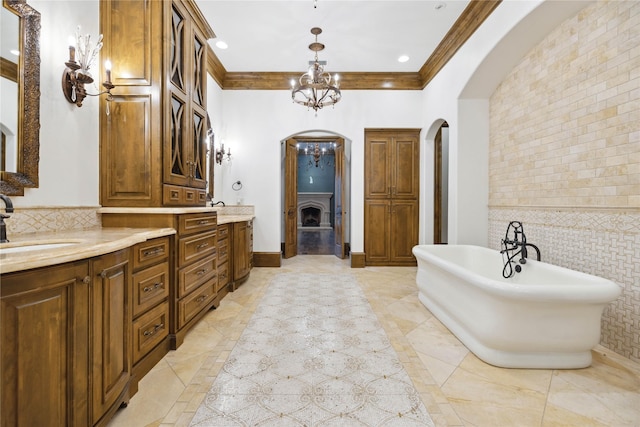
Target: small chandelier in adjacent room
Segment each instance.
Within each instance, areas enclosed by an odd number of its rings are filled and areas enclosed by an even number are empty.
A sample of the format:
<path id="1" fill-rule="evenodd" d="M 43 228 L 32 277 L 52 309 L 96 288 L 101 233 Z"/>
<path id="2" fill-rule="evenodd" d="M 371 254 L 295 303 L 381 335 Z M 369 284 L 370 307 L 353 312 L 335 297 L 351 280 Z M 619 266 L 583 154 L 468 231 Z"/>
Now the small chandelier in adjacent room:
<path id="1" fill-rule="evenodd" d="M 312 108 L 316 111 L 326 106 L 333 105 L 341 100 L 341 94 L 338 82 L 339 78 L 337 74 L 332 77 L 329 73 L 324 71 L 324 66 L 326 61 L 318 61 L 318 52 L 324 49 L 324 44 L 318 42 L 317 37 L 323 31 L 319 28 L 315 27 L 311 29 L 311 33 L 315 35 L 315 42 L 309 45 L 309 49 L 315 52 L 315 58 L 313 62 L 309 62 L 310 67 L 308 71 L 301 76 L 298 81 L 292 80 L 292 98 L 294 102 Z"/>
<path id="2" fill-rule="evenodd" d="M 297 143 L 297 147 L 299 155 L 304 155 L 308 157 L 305 165 L 307 171 L 315 165 L 316 168 L 324 169 L 326 167 L 334 166 L 332 160 L 335 155 L 335 148 L 336 144 L 334 142 L 326 143 L 310 142 L 306 143 Z"/>

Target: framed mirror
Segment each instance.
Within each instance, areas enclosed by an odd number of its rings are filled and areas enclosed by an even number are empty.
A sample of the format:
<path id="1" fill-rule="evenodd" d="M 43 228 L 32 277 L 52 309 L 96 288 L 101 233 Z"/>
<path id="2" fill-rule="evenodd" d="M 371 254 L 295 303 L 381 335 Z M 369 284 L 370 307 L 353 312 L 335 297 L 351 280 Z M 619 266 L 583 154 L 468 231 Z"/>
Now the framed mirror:
<path id="1" fill-rule="evenodd" d="M 0 54 L 0 83 L 2 87 L 2 114 L 0 118 L 0 129 L 2 133 L 0 152 L 0 193 L 7 195 L 24 195 L 24 188 L 38 188 L 39 138 L 40 123 L 39 118 L 40 96 L 40 13 L 27 4 L 27 0 L 3 0 L 1 33 L 2 47 Z M 17 49 L 19 56 L 8 53 L 12 49 Z M 5 46 L 5 41 L 12 41 L 15 46 Z M 10 93 L 14 94 L 12 99 L 4 96 Z"/>

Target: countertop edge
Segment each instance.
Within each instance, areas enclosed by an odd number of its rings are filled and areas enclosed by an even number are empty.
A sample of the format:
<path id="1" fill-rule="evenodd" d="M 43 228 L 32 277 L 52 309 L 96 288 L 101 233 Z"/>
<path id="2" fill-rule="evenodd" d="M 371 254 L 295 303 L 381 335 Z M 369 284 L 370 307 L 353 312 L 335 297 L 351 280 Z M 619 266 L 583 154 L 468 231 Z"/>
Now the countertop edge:
<path id="1" fill-rule="evenodd" d="M 44 244 L 48 242 L 72 241 L 77 243 L 64 247 L 15 253 L 0 253 L 0 274 L 4 274 L 29 270 L 92 258 L 133 246 L 138 243 L 151 239 L 173 235 L 177 232 L 172 228 L 152 228 L 148 229 L 126 228 L 99 228 L 101 229 L 79 230 L 56 233 L 40 233 L 19 235 L 9 244 L 3 247 L 19 246 L 29 242 Z"/>

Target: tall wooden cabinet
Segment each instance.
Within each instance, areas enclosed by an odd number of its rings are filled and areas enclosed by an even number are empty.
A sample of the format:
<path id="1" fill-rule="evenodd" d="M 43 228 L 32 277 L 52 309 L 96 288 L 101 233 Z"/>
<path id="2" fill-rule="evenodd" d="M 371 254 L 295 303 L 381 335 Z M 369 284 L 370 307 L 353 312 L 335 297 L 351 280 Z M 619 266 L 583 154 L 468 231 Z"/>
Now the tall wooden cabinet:
<path id="1" fill-rule="evenodd" d="M 416 261 L 411 251 L 412 247 L 418 243 L 419 187 L 419 129 L 367 129 L 365 133 L 365 233 L 364 237 L 366 265 L 415 265 Z"/>
<path id="2" fill-rule="evenodd" d="M 100 55 L 113 61 L 112 81 L 115 86 L 112 100 L 101 99 L 100 134 L 101 206 L 204 206 L 206 202 L 206 135 L 207 131 L 206 92 L 207 40 L 215 36 L 193 0 L 152 1 L 104 0 L 100 2 L 101 31 L 104 35 L 104 46 Z"/>

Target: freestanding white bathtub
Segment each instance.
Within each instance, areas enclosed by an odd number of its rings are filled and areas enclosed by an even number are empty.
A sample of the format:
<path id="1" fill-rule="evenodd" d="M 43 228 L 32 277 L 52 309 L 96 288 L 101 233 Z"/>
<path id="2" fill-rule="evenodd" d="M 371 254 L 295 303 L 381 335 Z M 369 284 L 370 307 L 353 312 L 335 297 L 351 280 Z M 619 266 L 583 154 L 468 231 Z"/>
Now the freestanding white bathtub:
<path id="1" fill-rule="evenodd" d="M 473 353 L 485 362 L 499 367 L 562 369 L 588 367 L 591 363 L 591 349 L 598 344 L 600 339 L 601 317 L 604 307 L 620 295 L 622 289 L 613 281 L 529 259 L 520 272 L 507 280 L 502 277 L 503 261 L 500 252 L 479 246 L 459 245 L 419 245 L 412 248 L 418 262 L 417 281 L 420 301 Z"/>

